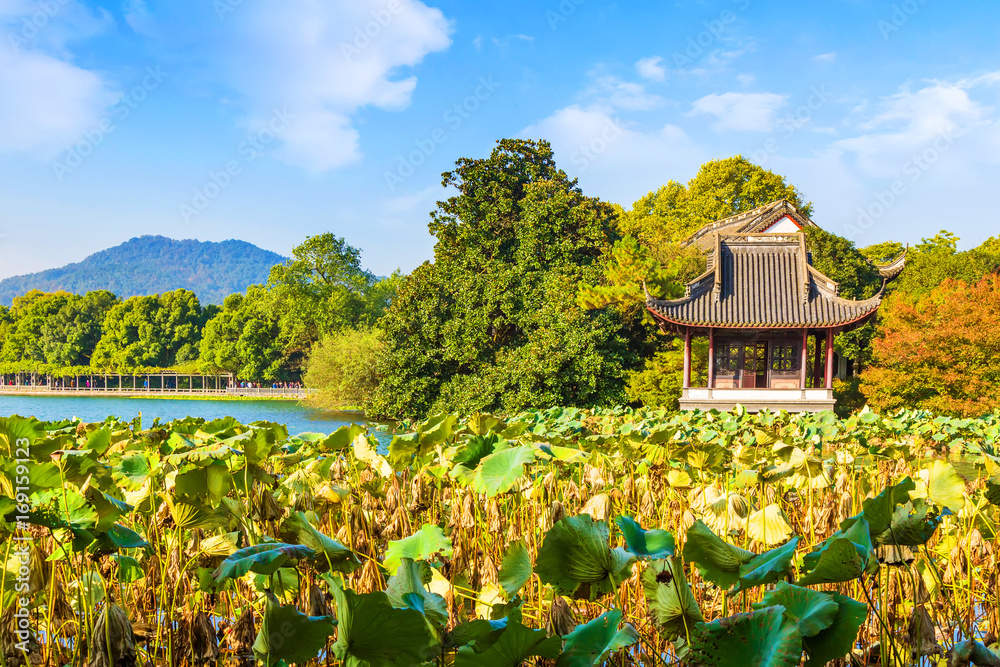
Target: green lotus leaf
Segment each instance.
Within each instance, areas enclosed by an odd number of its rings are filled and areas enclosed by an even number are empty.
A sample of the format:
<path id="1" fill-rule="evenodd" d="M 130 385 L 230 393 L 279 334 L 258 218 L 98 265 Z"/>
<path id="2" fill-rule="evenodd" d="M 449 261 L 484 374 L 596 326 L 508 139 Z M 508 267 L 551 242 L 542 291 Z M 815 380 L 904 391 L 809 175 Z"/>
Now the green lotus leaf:
<path id="1" fill-rule="evenodd" d="M 258 660 L 269 666 L 280 662 L 305 664 L 318 656 L 326 644 L 328 638 L 333 634 L 337 621 L 327 616 L 317 617 L 310 617 L 296 610 L 294 605 L 281 606 L 269 602 L 264 612 L 260 628 L 252 648 Z"/>
<path id="2" fill-rule="evenodd" d="M 287 517 L 282 524 L 282 530 L 286 533 L 292 534 L 298 543 L 318 553 L 314 560 L 324 571 L 326 566 L 335 571 L 349 573 L 361 566 L 360 558 L 346 546 L 322 533 L 313 526 L 302 512 L 295 512 Z"/>
<path id="3" fill-rule="evenodd" d="M 504 618 L 496 621 L 475 619 L 459 624 L 451 631 L 444 634 L 443 647 L 447 649 L 468 646 L 476 652 L 480 653 L 488 649 L 496 640 L 506 627 L 508 618 Z"/>
<path id="4" fill-rule="evenodd" d="M 221 444 L 197 447 L 188 451 L 179 453 L 171 454 L 166 457 L 166 461 L 171 465 L 178 467 L 188 464 L 199 465 L 197 466 L 210 465 L 217 461 L 223 461 L 227 460 L 235 454 L 242 453 L 234 448 Z"/>
<path id="5" fill-rule="evenodd" d="M 873 543 L 877 536 L 887 531 L 891 526 L 895 509 L 899 505 L 910 501 L 909 493 L 915 489 L 915 484 L 910 477 L 906 477 L 900 482 L 885 489 L 873 498 L 866 500 L 862 503 L 862 514 L 867 522 Z M 850 526 L 849 522 L 853 523 L 854 518 L 850 518 L 841 523 L 841 529 L 846 530 Z"/>
<path id="6" fill-rule="evenodd" d="M 965 482 L 950 462 L 938 460 L 933 462 L 928 470 L 927 491 L 926 500 L 940 507 L 945 507 L 954 512 L 960 511 L 965 505 L 964 493 L 965 489 Z"/>
<path id="7" fill-rule="evenodd" d="M 510 544 L 503 558 L 498 575 L 498 582 L 509 598 L 513 598 L 527 582 L 533 573 L 531 558 L 523 540 L 519 540 Z"/>
<path id="8" fill-rule="evenodd" d="M 642 573 L 641 580 L 652 620 L 667 641 L 679 637 L 686 637 L 697 623 L 703 622 L 703 616 L 687 581 L 680 558 L 675 557 L 671 559 L 653 561 Z"/>
<path id="9" fill-rule="evenodd" d="M 347 589 L 342 590 L 337 586 L 332 586 L 331 590 L 336 601 L 338 626 L 337 640 L 333 647 L 333 654 L 348 667 L 415 667 L 431 659 L 436 652 L 435 639 L 423 614 L 413 609 L 399 609 L 393 607 L 387 594 L 379 591 L 361 595 Z"/>
<path id="10" fill-rule="evenodd" d="M 666 558 L 674 555 L 676 547 L 674 537 L 670 532 L 659 529 L 644 530 L 631 516 L 621 516 L 616 519 L 616 523 L 622 532 L 626 542 L 626 549 L 640 558 L 659 559 Z"/>
<path id="11" fill-rule="evenodd" d="M 609 530 L 606 522 L 594 520 L 588 513 L 560 520 L 547 532 L 536 556 L 535 571 L 542 583 L 551 585 L 557 594 L 592 600 L 614 591 L 621 582 L 629 577 L 634 557 L 619 548 L 612 549 L 609 545 Z"/>
<path id="12" fill-rule="evenodd" d="M 228 556 L 213 573 L 213 577 L 217 582 L 225 578 L 239 578 L 251 571 L 258 574 L 268 575 L 273 573 L 290 561 L 312 557 L 316 554 L 314 550 L 302 545 L 294 545 L 277 542 L 268 542 L 243 548 Z"/>
<path id="13" fill-rule="evenodd" d="M 152 546 L 141 535 L 129 528 L 115 523 L 104 533 L 97 535 L 96 540 L 90 550 L 101 553 L 114 552 L 123 549 L 147 549 Z"/>
<path id="14" fill-rule="evenodd" d="M 365 428 L 357 424 L 350 424 L 339 428 L 328 436 L 321 440 L 315 443 L 316 450 L 321 453 L 333 453 L 342 451 L 350 447 L 355 438 L 365 432 Z"/>
<path id="15" fill-rule="evenodd" d="M 868 609 L 867 605 L 852 598 L 838 593 L 832 593 L 832 599 L 838 606 L 837 612 L 829 626 L 816 634 L 803 640 L 809 657 L 804 667 L 821 667 L 833 660 L 844 658 L 855 645 L 859 630 L 867 618 Z"/>
<path id="16" fill-rule="evenodd" d="M 1000 476 L 996 476 L 986 480 L 986 487 L 985 496 L 988 502 L 992 503 L 994 505 L 1000 506 Z"/>
<path id="17" fill-rule="evenodd" d="M 792 572 L 792 563 L 799 538 L 795 537 L 784 545 L 775 548 L 755 556 L 748 562 L 739 567 L 739 579 L 733 593 L 759 586 L 765 585 L 784 578 Z"/>
<path id="18" fill-rule="evenodd" d="M 518 446 L 495 452 L 483 458 L 476 472 L 473 482 L 473 487 L 477 492 L 492 497 L 508 491 L 523 477 L 525 464 L 535 460 L 534 450 L 530 447 L 524 446 Z"/>
<path id="19" fill-rule="evenodd" d="M 687 531 L 683 552 L 684 560 L 695 563 L 702 578 L 724 589 L 728 589 L 736 583 L 740 576 L 740 566 L 749 563 L 756 554 L 731 545 L 718 536 L 701 520 L 697 520 Z"/>
<path id="20" fill-rule="evenodd" d="M 38 439 L 42 438 L 46 432 L 43 423 L 34 417 L 23 418 L 17 415 L 0 418 L 0 452 L 6 458 L 14 459 L 31 458 L 38 462 L 45 460 L 31 445 Z M 26 439 L 28 446 L 28 457 L 23 456 L 24 452 L 19 450 L 18 442 Z"/>
<path id="21" fill-rule="evenodd" d="M 497 435 L 492 433 L 487 435 L 479 435 L 469 438 L 459 446 L 452 460 L 456 463 L 464 464 L 469 470 L 474 470 L 485 457 L 493 453 L 502 441 Z"/>
<path id="22" fill-rule="evenodd" d="M 478 654 L 473 647 L 467 646 L 459 649 L 455 661 L 455 667 L 520 667 L 529 657 L 536 656 L 553 659 L 559 655 L 562 641 L 559 636 L 547 637 L 546 631 L 531 629 L 523 626 L 518 620 L 511 618 L 504 629 L 487 649 Z"/>
<path id="23" fill-rule="evenodd" d="M 687 662 L 704 667 L 731 667 L 735 665 L 751 665 L 755 667 L 797 667 L 800 663 L 802 652 L 802 639 L 796 622 L 786 617 L 782 606 L 773 606 L 716 620 L 710 623 L 699 624 L 692 633 Z"/>
<path id="24" fill-rule="evenodd" d="M 803 569 L 807 573 L 796 582 L 800 586 L 851 581 L 858 578 L 870 567 L 877 567 L 877 561 L 873 556 L 868 524 L 862 514 L 856 516 L 852 525 L 846 530 L 839 530 L 803 558 Z"/>
<path id="25" fill-rule="evenodd" d="M 829 594 L 797 586 L 780 581 L 775 589 L 765 592 L 761 601 L 752 605 L 755 610 L 779 605 L 785 608 L 785 615 L 796 622 L 802 637 L 811 637 L 830 627 L 836 617 L 839 607 Z"/>
<path id="26" fill-rule="evenodd" d="M 579 625 L 571 632 L 564 637 L 564 649 L 556 663 L 557 667 L 592 667 L 596 664 L 602 664 L 612 653 L 635 644 L 639 639 L 638 633 L 629 623 L 618 629 L 623 615 L 620 609 L 611 609 L 588 623 Z"/>
<path id="27" fill-rule="evenodd" d="M 949 656 L 948 665 L 957 667 L 971 664 L 981 667 L 1000 667 L 1000 655 L 991 650 L 981 643 L 976 641 L 967 639 L 956 643 Z"/>
<path id="28" fill-rule="evenodd" d="M 440 630 L 448 623 L 449 617 L 446 600 L 441 596 L 426 589 L 426 585 L 431 581 L 432 574 L 430 565 L 423 561 L 414 561 L 410 559 L 403 558 L 396 573 L 387 582 L 386 592 L 392 605 L 401 608 L 405 607 L 414 608 L 412 602 L 408 602 L 406 596 L 417 595 L 421 601 L 419 611 L 423 614 Z"/>
<path id="29" fill-rule="evenodd" d="M 428 560 L 440 553 L 447 558 L 453 554 L 452 541 L 444 535 L 443 531 L 439 526 L 432 524 L 425 524 L 412 536 L 399 540 L 389 541 L 383 565 L 390 574 L 394 574 L 403 558 L 408 558 L 412 560 Z"/>

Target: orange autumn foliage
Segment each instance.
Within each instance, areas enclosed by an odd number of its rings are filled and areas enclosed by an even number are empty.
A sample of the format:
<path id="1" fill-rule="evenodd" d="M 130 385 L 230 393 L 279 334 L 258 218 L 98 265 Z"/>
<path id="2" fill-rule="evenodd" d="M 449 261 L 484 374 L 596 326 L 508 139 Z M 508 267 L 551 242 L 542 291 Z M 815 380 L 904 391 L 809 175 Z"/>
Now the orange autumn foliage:
<path id="1" fill-rule="evenodd" d="M 991 275 L 974 285 L 949 279 L 920 297 L 897 293 L 888 298 L 881 308 L 880 334 L 874 342 L 875 363 L 862 374 L 862 389 L 872 409 L 890 411 L 900 408 L 920 408 L 947 414 L 969 417 L 1000 411 L 1000 276 Z"/>

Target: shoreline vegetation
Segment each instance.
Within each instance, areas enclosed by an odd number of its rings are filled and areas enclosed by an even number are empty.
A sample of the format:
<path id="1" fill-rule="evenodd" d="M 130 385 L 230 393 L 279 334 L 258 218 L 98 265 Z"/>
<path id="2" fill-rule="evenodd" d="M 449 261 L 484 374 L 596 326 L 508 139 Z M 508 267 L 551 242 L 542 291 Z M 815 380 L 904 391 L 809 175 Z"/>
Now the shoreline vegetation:
<path id="1" fill-rule="evenodd" d="M 551 408 L 511 416 L 441 414 L 404 425 L 385 450 L 364 426 L 348 425 L 330 434 L 290 434 L 279 424 L 184 418 L 139 431 L 135 422 L 43 422 L 15 417 L 0 419 L 0 441 L 31 470 L 30 510 L 14 523 L 15 500 L 0 493 L 0 533 L 31 565 L 22 597 L 29 638 L 5 662 L 106 665 L 219 663 L 323 665 L 384 664 L 516 667 L 543 658 L 561 664 L 767 664 L 773 667 L 818 667 L 833 661 L 903 667 L 926 655 L 961 666 L 1000 664 L 997 554 L 1000 548 L 1000 416 L 960 420 L 912 410 L 881 416 L 866 409 L 845 420 L 832 414 L 667 413 L 663 410 Z M 10 611 L 16 596 L 12 576 L 0 582 L 0 602 Z M 14 624 L 0 624 L 2 645 L 15 645 Z"/>

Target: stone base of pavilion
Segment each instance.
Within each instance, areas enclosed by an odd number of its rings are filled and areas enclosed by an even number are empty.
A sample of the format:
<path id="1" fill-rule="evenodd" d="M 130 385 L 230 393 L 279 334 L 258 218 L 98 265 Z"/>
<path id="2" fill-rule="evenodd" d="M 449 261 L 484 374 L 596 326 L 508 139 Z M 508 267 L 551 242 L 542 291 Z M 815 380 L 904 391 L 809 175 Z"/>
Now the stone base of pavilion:
<path id="1" fill-rule="evenodd" d="M 680 401 L 680 410 L 707 410 L 732 411 L 736 405 L 742 405 L 748 412 L 758 412 L 766 409 L 774 412 L 785 410 L 791 413 L 833 410 L 835 403 L 832 390 L 823 388 L 791 389 L 733 389 L 687 388 L 682 390 Z"/>

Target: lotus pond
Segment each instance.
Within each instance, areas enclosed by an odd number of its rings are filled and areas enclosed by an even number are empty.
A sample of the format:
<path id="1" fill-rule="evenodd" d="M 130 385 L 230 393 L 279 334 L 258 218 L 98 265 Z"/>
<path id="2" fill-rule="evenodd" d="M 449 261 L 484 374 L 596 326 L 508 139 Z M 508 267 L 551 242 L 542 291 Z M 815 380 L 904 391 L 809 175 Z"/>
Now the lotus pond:
<path id="1" fill-rule="evenodd" d="M 866 410 L 844 421 L 827 412 L 818 415 L 685 413 L 676 416 L 654 411 L 550 409 L 510 417 L 438 415 L 422 423 L 405 423 L 386 450 L 363 426 L 347 425 L 332 433 L 291 435 L 278 423 L 184 418 L 143 431 L 137 422 L 45 422 L 16 416 L 0 420 L 0 527 L 5 547 L 0 632 L 3 665 L 348 665 L 353 666 L 686 665 L 999 665 L 1000 597 L 997 562 L 1000 545 L 1000 417 L 958 420 L 914 411 L 883 417 Z"/>

